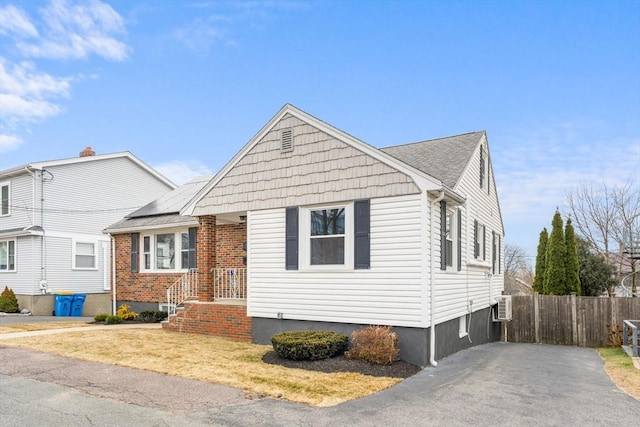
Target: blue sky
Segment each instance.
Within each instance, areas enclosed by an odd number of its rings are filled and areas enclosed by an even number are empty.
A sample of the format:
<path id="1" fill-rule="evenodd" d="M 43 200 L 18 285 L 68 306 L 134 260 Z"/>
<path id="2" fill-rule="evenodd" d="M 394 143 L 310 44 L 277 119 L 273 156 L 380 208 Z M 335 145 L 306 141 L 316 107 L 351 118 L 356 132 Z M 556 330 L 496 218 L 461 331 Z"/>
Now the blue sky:
<path id="1" fill-rule="evenodd" d="M 539 231 L 550 223 L 556 207 L 564 208 L 566 192 L 583 184 L 640 183 L 640 1 L 210 1 L 1 1 L 0 6 L 0 170 L 35 161 L 74 157 L 87 145 L 99 154 L 128 150 L 180 185 L 195 176 L 217 171 L 287 102 L 378 148 L 480 130 L 487 130 L 508 243 L 519 245 L 534 257 Z"/>

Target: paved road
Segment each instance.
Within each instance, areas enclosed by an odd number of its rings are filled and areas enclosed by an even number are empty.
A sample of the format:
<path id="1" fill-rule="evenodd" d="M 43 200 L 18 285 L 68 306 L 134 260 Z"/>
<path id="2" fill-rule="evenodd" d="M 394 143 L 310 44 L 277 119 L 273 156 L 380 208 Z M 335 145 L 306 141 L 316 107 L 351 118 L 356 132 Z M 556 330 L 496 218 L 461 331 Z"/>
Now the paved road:
<path id="1" fill-rule="evenodd" d="M 219 426 L 479 426 L 637 426 L 640 402 L 617 388 L 604 372 L 602 359 L 591 349 L 557 346 L 498 343 L 484 345 L 460 352 L 445 359 L 435 368 L 428 368 L 390 389 L 376 395 L 328 408 L 316 408 L 273 399 L 250 399 L 234 388 L 115 366 L 77 360 L 15 348 L 2 347 L 0 341 L 0 413 L 2 426 L 188 426 L 210 425 Z"/>

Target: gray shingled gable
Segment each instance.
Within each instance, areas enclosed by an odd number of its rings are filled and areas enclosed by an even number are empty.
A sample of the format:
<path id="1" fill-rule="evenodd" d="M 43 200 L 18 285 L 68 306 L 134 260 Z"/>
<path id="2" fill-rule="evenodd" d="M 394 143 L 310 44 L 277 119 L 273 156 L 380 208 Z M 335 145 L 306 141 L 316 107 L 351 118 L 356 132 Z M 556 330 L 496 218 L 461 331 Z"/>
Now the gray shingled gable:
<path id="1" fill-rule="evenodd" d="M 379 149 L 385 153 L 441 181 L 450 188 L 454 188 L 470 160 L 478 144 L 485 133 L 484 130 L 460 135 L 389 147 Z"/>

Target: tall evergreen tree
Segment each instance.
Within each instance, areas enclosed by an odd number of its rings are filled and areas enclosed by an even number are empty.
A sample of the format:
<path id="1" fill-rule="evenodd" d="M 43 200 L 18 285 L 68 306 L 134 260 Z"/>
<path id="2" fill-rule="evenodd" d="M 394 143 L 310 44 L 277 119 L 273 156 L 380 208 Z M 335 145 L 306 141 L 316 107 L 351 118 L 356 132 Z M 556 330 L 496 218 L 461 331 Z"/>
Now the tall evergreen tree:
<path id="1" fill-rule="evenodd" d="M 544 283 L 544 288 L 543 293 L 557 295 L 567 295 L 565 283 L 566 283 L 566 248 L 563 229 L 563 221 L 559 211 L 555 212 L 552 222 L 552 227 L 547 246 Z"/>
<path id="2" fill-rule="evenodd" d="M 548 239 L 548 232 L 546 227 L 540 232 L 535 267 L 535 274 L 534 278 L 533 287 L 534 291 L 542 294 L 544 289 L 545 266 L 546 262 L 546 255 Z"/>
<path id="3" fill-rule="evenodd" d="M 579 261 L 577 249 L 575 232 L 570 218 L 568 218 L 566 223 L 565 230 L 566 260 L 565 269 L 566 267 L 566 281 L 565 286 L 568 293 L 574 292 L 578 295 L 581 295 L 580 279 L 579 272 Z"/>
<path id="4" fill-rule="evenodd" d="M 615 287 L 617 282 L 613 279 L 615 271 L 615 268 L 607 263 L 605 257 L 596 253 L 590 246 L 590 242 L 582 238 L 577 237 L 576 239 L 578 256 L 580 264 L 579 272 L 580 278 L 581 294 L 584 296 L 601 296 L 606 293 L 609 288 Z"/>

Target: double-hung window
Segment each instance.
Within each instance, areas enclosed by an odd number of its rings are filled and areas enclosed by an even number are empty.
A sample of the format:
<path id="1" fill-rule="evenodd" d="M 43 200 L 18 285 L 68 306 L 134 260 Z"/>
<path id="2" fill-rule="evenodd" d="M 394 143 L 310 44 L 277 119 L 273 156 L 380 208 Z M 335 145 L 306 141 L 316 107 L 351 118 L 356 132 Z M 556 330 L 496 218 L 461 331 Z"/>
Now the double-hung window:
<path id="1" fill-rule="evenodd" d="M 16 265 L 15 261 L 16 257 L 16 240 L 6 240 L 4 241 L 0 241 L 0 272 L 11 272 L 16 270 Z"/>
<path id="2" fill-rule="evenodd" d="M 313 209 L 309 210 L 310 231 L 309 236 L 310 241 L 309 254 L 310 266 L 324 265 L 345 265 L 345 238 L 346 234 L 345 221 L 345 207 L 331 208 Z"/>
<path id="3" fill-rule="evenodd" d="M 494 231 L 492 234 L 492 274 L 501 274 L 500 256 L 501 258 L 501 236 Z"/>
<path id="4" fill-rule="evenodd" d="M 141 249 L 140 253 L 142 264 L 142 271 L 184 270 L 195 266 L 195 229 L 172 232 L 165 232 L 152 235 L 146 235 L 142 236 Z"/>
<path id="5" fill-rule="evenodd" d="M 370 199 L 361 199 L 350 203 L 322 206 L 298 207 L 290 207 L 285 209 L 285 269 L 290 270 L 338 269 L 345 270 L 352 270 L 370 269 L 371 265 L 370 238 Z"/>
<path id="6" fill-rule="evenodd" d="M 454 216 L 454 212 L 449 212 L 446 216 L 446 226 L 445 230 L 446 242 L 445 249 L 446 267 L 453 267 L 453 261 L 454 229 L 454 222 L 455 218 Z"/>
<path id="7" fill-rule="evenodd" d="M 486 229 L 485 225 L 481 224 L 476 220 L 474 223 L 474 258 L 479 261 L 483 261 L 486 260 Z"/>
<path id="8" fill-rule="evenodd" d="M 73 269 L 97 269 L 97 259 L 96 242 L 89 242 L 75 241 L 74 244 Z"/>
<path id="9" fill-rule="evenodd" d="M 3 181 L 5 182 L 0 182 L 0 216 L 8 216 L 10 213 L 10 185 L 8 181 Z"/>
<path id="10" fill-rule="evenodd" d="M 171 233 L 172 234 L 155 234 L 155 268 L 158 270 L 175 269 L 175 234 Z"/>
<path id="11" fill-rule="evenodd" d="M 462 235 L 462 211 L 458 207 L 451 210 L 447 209 L 447 203 L 443 199 L 440 203 L 441 232 L 440 236 L 441 240 L 440 252 L 440 266 L 441 270 L 454 269 L 461 272 L 462 266 L 462 255 L 461 251 L 462 245 L 461 239 Z"/>
<path id="12" fill-rule="evenodd" d="M 303 268 L 348 268 L 352 265 L 353 239 L 353 220 L 352 215 L 353 209 L 351 204 L 343 205 L 301 208 L 301 217 L 301 262 Z"/>

